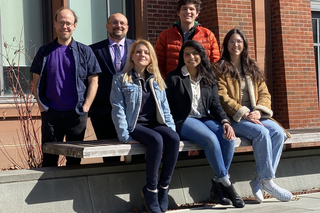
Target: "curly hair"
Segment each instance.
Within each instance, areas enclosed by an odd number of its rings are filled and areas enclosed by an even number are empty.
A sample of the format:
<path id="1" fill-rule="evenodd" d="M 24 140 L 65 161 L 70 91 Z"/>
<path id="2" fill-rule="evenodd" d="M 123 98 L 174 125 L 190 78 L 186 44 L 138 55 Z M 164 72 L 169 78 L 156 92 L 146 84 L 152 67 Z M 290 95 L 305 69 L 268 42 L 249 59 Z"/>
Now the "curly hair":
<path id="1" fill-rule="evenodd" d="M 184 51 L 186 47 L 191 47 L 193 48 L 199 53 L 201 60 L 200 64 L 197 67 L 198 71 L 198 75 L 202 78 L 200 84 L 203 86 L 212 86 L 216 84 L 216 78 L 214 72 L 212 71 L 210 62 L 204 49 L 201 44 L 197 41 L 193 40 L 188 40 L 183 44 L 179 53 L 179 62 L 178 60 L 177 70 L 181 70 L 181 68 L 185 65 L 184 58 Z"/>
<path id="2" fill-rule="evenodd" d="M 199 0 L 178 0 L 177 3 L 177 12 L 179 12 L 182 6 L 188 4 L 188 3 L 195 4 L 196 9 L 197 13 L 200 13 L 200 6 L 202 2 Z"/>
<path id="3" fill-rule="evenodd" d="M 228 43 L 230 39 L 233 34 L 239 34 L 243 41 L 243 50 L 240 55 L 241 61 L 242 66 L 246 68 L 254 81 L 264 80 L 264 78 L 263 74 L 259 68 L 254 60 L 249 57 L 248 52 L 248 44 L 247 39 L 243 32 L 241 30 L 237 29 L 231 29 L 226 35 L 224 39 L 221 52 L 221 56 L 220 60 L 216 62 L 214 66 L 218 68 L 217 71 L 218 72 L 228 75 L 232 78 L 234 78 L 238 80 L 240 80 L 240 75 L 237 70 L 230 57 L 230 54 L 228 48 Z"/>

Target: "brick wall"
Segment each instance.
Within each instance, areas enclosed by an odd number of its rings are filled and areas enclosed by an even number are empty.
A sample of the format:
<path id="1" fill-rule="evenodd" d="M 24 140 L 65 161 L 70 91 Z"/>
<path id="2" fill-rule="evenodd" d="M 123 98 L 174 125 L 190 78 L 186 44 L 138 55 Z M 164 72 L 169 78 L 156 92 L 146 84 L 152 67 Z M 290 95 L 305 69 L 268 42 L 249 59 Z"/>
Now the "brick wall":
<path id="1" fill-rule="evenodd" d="M 316 75 L 314 56 L 312 32 L 311 12 L 309 0 L 271 0 L 267 5 L 267 11 L 261 15 L 255 11 L 258 5 L 265 4 L 267 0 L 203 0 L 201 10 L 198 21 L 205 27 L 209 29 L 215 34 L 220 46 L 226 33 L 233 28 L 239 28 L 244 32 L 248 40 L 250 58 L 256 59 L 257 48 L 261 52 L 267 54 L 264 59 L 260 57 L 261 64 L 258 64 L 262 70 L 267 67 L 266 71 L 268 78 L 268 85 L 273 85 L 270 89 L 273 99 L 274 117 L 282 123 L 285 128 L 307 128 L 320 127 L 319 116 Z M 165 29 L 172 26 L 174 22 L 179 20 L 176 11 L 176 0 L 147 0 L 147 19 L 148 39 L 154 45 L 159 34 Z M 261 39 L 261 35 L 266 36 L 266 44 L 271 42 L 271 52 L 263 50 L 267 48 Z M 259 24 L 266 24 L 263 28 L 259 30 Z M 267 13 L 267 19 L 263 19 Z M 260 43 L 257 44 L 258 37 Z M 272 60 L 267 60 L 269 56 Z M 269 66 L 265 66 L 267 62 Z"/>
<path id="2" fill-rule="evenodd" d="M 285 0 L 287 1 L 271 0 L 271 18 L 272 28 L 271 32 L 272 40 L 272 60 L 273 66 L 272 70 L 273 78 L 273 105 L 275 113 L 274 117 L 282 123 L 287 128 L 293 129 L 300 128 L 308 128 L 319 127 L 319 114 L 317 92 L 316 74 L 314 56 L 310 0 Z"/>
<path id="3" fill-rule="evenodd" d="M 217 5 L 215 0 L 205 0 L 207 1 L 202 1 L 201 9 L 198 18 L 199 23 L 204 27 L 205 27 L 211 30 L 215 35 L 218 41 L 219 29 L 218 24 L 217 9 Z"/>
<path id="4" fill-rule="evenodd" d="M 230 29 L 237 28 L 243 31 L 246 36 L 248 41 L 249 51 L 250 57 L 255 58 L 254 49 L 255 51 L 254 34 L 253 28 L 252 9 L 251 0 L 216 0 L 216 6 L 218 21 L 218 34 L 215 34 L 221 45 L 226 34 Z"/>
<path id="5" fill-rule="evenodd" d="M 148 39 L 151 43 L 151 44 L 155 45 L 157 39 L 160 33 L 164 30 L 172 26 L 175 21 L 179 21 L 179 18 L 176 12 L 176 0 L 148 0 L 146 1 L 147 7 L 147 21 L 148 27 L 147 25 L 148 33 Z"/>

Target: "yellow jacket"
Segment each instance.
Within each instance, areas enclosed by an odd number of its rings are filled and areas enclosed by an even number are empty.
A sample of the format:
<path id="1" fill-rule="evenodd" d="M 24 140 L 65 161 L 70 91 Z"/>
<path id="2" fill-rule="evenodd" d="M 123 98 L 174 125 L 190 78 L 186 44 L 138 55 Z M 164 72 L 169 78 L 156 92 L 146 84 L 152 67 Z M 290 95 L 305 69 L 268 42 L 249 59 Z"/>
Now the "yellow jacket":
<path id="1" fill-rule="evenodd" d="M 215 70 L 217 76 L 218 84 L 218 90 L 221 104 L 226 112 L 234 121 L 239 122 L 244 114 L 247 112 L 250 112 L 249 108 L 241 105 L 241 84 L 240 80 L 232 79 L 230 77 L 223 74 L 220 74 Z M 244 70 L 246 82 L 248 86 L 248 91 L 252 108 L 255 110 L 260 110 L 263 118 L 270 118 L 273 116 L 273 112 L 271 109 L 271 96 L 266 85 L 265 81 L 253 82 L 249 74 L 245 68 Z M 214 69 L 218 69 L 215 65 Z"/>
<path id="2" fill-rule="evenodd" d="M 217 79 L 218 83 L 218 93 L 220 98 L 220 102 L 227 115 L 232 118 L 235 122 L 239 122 L 242 118 L 245 113 L 250 111 L 248 107 L 241 105 L 241 84 L 240 80 L 232 79 L 228 76 L 217 71 L 218 67 L 216 63 L 213 68 L 216 74 Z M 266 84 L 264 80 L 259 81 L 257 82 L 253 81 L 251 77 L 246 68 L 244 68 L 245 78 L 246 82 L 248 86 L 248 91 L 250 99 L 252 110 L 260 110 L 261 114 L 261 118 L 267 118 L 271 119 L 280 125 L 289 138 L 291 137 L 290 133 L 285 130 L 276 120 L 272 119 L 273 113 L 271 109 L 271 96 L 269 92 Z"/>

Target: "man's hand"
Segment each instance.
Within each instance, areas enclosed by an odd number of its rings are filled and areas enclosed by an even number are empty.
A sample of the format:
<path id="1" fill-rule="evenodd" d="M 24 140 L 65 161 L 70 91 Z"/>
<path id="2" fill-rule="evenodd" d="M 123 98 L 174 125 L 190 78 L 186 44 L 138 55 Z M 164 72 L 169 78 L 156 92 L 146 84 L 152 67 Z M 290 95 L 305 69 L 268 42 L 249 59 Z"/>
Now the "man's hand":
<path id="1" fill-rule="evenodd" d="M 38 107 L 40 111 L 40 112 L 44 112 L 45 110 L 45 109 L 38 101 Z"/>

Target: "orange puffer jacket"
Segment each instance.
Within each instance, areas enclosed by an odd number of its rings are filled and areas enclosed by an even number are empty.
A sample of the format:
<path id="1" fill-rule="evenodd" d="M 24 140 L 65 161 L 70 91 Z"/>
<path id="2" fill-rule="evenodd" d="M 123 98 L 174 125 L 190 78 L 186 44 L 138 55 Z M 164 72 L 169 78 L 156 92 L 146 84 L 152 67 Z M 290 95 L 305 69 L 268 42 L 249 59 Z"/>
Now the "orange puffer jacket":
<path id="1" fill-rule="evenodd" d="M 161 74 L 164 79 L 168 73 L 176 69 L 178 64 L 179 52 L 183 43 L 183 39 L 179 31 L 178 26 L 174 26 L 169 28 L 160 33 L 159 37 L 156 43 L 155 48 L 159 65 L 159 67 Z M 206 51 L 208 57 L 211 63 L 212 64 L 220 59 L 220 53 L 218 44 L 215 36 L 209 29 L 202 27 L 199 24 L 195 29 L 194 35 L 192 39 L 200 42 Z"/>

